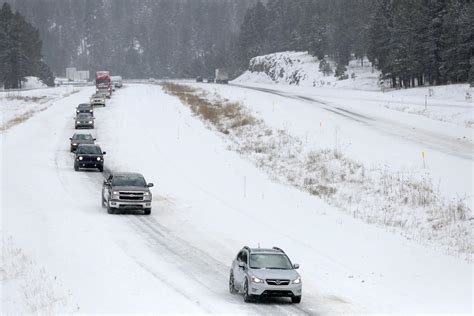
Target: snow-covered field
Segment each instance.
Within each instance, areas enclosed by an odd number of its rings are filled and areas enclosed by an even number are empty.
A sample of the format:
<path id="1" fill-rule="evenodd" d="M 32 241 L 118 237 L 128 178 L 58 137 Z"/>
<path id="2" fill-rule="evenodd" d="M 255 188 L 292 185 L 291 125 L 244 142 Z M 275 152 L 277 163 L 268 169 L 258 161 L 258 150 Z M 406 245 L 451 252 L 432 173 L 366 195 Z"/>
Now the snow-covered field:
<path id="1" fill-rule="evenodd" d="M 67 86 L 52 88 L 43 88 L 35 86 L 35 89 L 28 90 L 8 91 L 0 91 L 0 131 L 5 130 L 33 116 L 35 113 L 43 111 L 53 104 L 53 102 L 60 99 L 68 96 L 78 91 L 78 88 L 71 86 Z"/>
<path id="2" fill-rule="evenodd" d="M 403 237 L 353 218 L 315 196 L 271 179 L 266 172 L 229 148 L 224 135 L 209 128 L 175 97 L 165 94 L 158 85 L 130 84 L 115 93 L 105 108 L 97 109 L 94 134 L 106 154 L 106 166 L 109 170 L 142 172 L 148 181 L 155 183 L 152 216 L 108 215 L 99 203 L 103 175 L 97 172 L 74 172 L 72 155 L 68 152 L 68 139 L 74 132 L 72 119 L 76 105 L 87 100 L 94 87 L 81 88 L 79 92 L 53 102 L 49 108 L 1 133 L 2 165 L 1 199 L 3 244 L 2 277 L 2 313 L 16 314 L 29 312 L 130 313 L 307 314 L 387 312 L 412 313 L 472 313 L 472 265 L 466 261 L 422 246 Z M 272 126 L 282 124 L 289 133 L 299 136 L 308 134 L 314 127 L 318 134 L 308 136 L 308 144 L 331 143 L 334 125 L 339 124 L 338 139 L 346 154 L 351 148 L 363 158 L 362 145 L 374 145 L 381 140 L 387 141 L 372 148 L 380 150 L 389 143 L 388 162 L 397 160 L 391 152 L 406 146 L 398 155 L 400 160 L 393 168 L 406 164 L 416 172 L 420 171 L 419 150 L 407 151 L 411 140 L 401 141 L 400 130 L 395 130 L 393 135 L 360 127 L 358 122 L 347 122 L 332 116 L 308 102 L 239 87 L 212 86 L 223 96 L 240 100 Z M 291 305 L 282 300 L 272 300 L 254 304 L 245 304 L 241 297 L 229 294 L 227 286 L 229 267 L 234 256 L 243 245 L 255 246 L 259 243 L 263 246 L 281 246 L 301 268 L 304 295 L 301 305 Z M 463 141 L 446 153 L 428 151 L 427 169 L 431 172 L 442 162 L 457 162 L 460 181 L 464 181 L 473 160 L 466 159 Z M 374 150 L 374 164 L 385 156 Z M 453 128 L 446 137 L 460 131 Z M 350 132 L 352 145 L 346 146 Z M 413 161 L 403 157 L 413 153 Z M 301 119 L 301 124 L 292 123 L 295 118 Z"/>

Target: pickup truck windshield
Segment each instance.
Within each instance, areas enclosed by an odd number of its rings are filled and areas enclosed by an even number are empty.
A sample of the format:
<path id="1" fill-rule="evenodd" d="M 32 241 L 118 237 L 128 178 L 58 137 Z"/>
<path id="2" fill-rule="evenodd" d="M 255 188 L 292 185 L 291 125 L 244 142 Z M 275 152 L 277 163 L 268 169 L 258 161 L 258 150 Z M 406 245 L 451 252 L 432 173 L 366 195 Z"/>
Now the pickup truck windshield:
<path id="1" fill-rule="evenodd" d="M 253 269 L 285 269 L 283 270 L 293 269 L 291 263 L 286 255 L 278 254 L 250 254 L 250 267 Z"/>
<path id="2" fill-rule="evenodd" d="M 85 154 L 98 155 L 102 155 L 102 153 L 100 147 L 96 146 L 79 146 L 77 150 L 76 149 L 76 154 Z"/>
<path id="3" fill-rule="evenodd" d="M 85 113 L 81 113 L 77 115 L 77 119 L 90 119 L 93 117 L 89 114 Z"/>
<path id="4" fill-rule="evenodd" d="M 143 177 L 135 175 L 117 175 L 113 177 L 112 185 L 115 186 L 129 186 L 146 187 L 147 185 L 145 180 Z"/>

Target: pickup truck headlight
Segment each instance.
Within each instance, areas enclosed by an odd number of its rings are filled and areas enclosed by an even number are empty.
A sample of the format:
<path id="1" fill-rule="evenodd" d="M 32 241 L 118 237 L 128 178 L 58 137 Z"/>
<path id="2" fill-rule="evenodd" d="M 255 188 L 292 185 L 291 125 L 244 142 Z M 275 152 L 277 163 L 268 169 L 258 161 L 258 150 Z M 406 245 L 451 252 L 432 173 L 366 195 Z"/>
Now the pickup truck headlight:
<path id="1" fill-rule="evenodd" d="M 293 280 L 292 284 L 293 283 L 294 284 L 300 284 L 301 282 L 301 277 L 296 278 L 298 279 Z"/>
<path id="2" fill-rule="evenodd" d="M 143 196 L 144 198 L 144 200 L 150 200 L 151 199 L 151 195 L 150 192 L 144 192 Z"/>
<path id="3" fill-rule="evenodd" d="M 112 199 L 118 199 L 119 197 L 119 192 L 117 191 L 112 191 L 111 198 Z"/>
<path id="4" fill-rule="evenodd" d="M 264 283 L 264 280 L 259 278 L 255 276 L 251 276 L 251 281 L 254 283 Z"/>
<path id="5" fill-rule="evenodd" d="M 97 157 L 97 161 L 101 161 L 101 157 Z"/>
<path id="6" fill-rule="evenodd" d="M 83 160 L 83 158 L 84 157 L 80 156 L 79 155 L 78 160 Z"/>

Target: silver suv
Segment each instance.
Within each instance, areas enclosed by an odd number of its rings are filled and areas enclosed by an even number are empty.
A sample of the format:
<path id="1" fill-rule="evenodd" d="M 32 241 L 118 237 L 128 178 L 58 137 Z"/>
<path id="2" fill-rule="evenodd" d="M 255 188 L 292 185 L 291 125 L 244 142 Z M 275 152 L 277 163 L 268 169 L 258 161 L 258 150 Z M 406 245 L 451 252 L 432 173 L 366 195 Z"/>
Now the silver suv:
<path id="1" fill-rule="evenodd" d="M 296 270 L 300 266 L 297 264 L 292 264 L 290 260 L 282 249 L 275 247 L 271 249 L 257 248 L 250 248 L 246 246 L 240 250 L 233 262 L 231 267 L 229 281 L 229 289 L 232 294 L 239 293 L 243 295 L 245 302 L 251 302 L 254 298 L 265 297 L 290 297 L 293 303 L 300 303 L 302 296 L 302 283 L 301 278 Z"/>
<path id="2" fill-rule="evenodd" d="M 114 214 L 120 210 L 143 210 L 145 215 L 149 215 L 151 213 L 152 195 L 149 188 L 153 187 L 153 183 L 147 183 L 142 175 L 137 173 L 113 173 L 105 180 L 104 180 L 102 192 L 102 205 L 106 207 L 109 214 Z"/>

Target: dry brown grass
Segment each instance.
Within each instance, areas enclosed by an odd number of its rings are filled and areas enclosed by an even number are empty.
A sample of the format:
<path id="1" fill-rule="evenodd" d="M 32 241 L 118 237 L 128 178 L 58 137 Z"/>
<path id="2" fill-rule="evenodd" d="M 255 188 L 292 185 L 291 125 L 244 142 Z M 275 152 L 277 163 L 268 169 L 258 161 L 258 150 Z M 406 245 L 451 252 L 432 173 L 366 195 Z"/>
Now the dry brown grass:
<path id="1" fill-rule="evenodd" d="M 7 94 L 6 99 L 10 101 L 13 100 L 19 100 L 29 102 L 38 102 L 48 97 L 46 96 L 26 96 L 12 95 L 8 95 Z"/>
<path id="2" fill-rule="evenodd" d="M 247 113 L 239 103 L 216 100 L 210 101 L 206 96 L 206 94 L 192 87 L 180 84 L 166 82 L 161 84 L 166 92 L 179 98 L 182 103 L 189 106 L 193 113 L 207 121 L 217 128 L 217 130 L 225 134 L 229 134 L 230 130 L 239 128 L 248 125 L 255 125 L 256 119 Z"/>
<path id="3" fill-rule="evenodd" d="M 14 126 L 26 121 L 27 120 L 37 113 L 46 110 L 46 108 L 41 108 L 43 109 L 35 110 L 31 110 L 24 113 L 10 120 L 1 126 L 0 125 L 0 130 L 1 132 L 5 131 Z"/>

